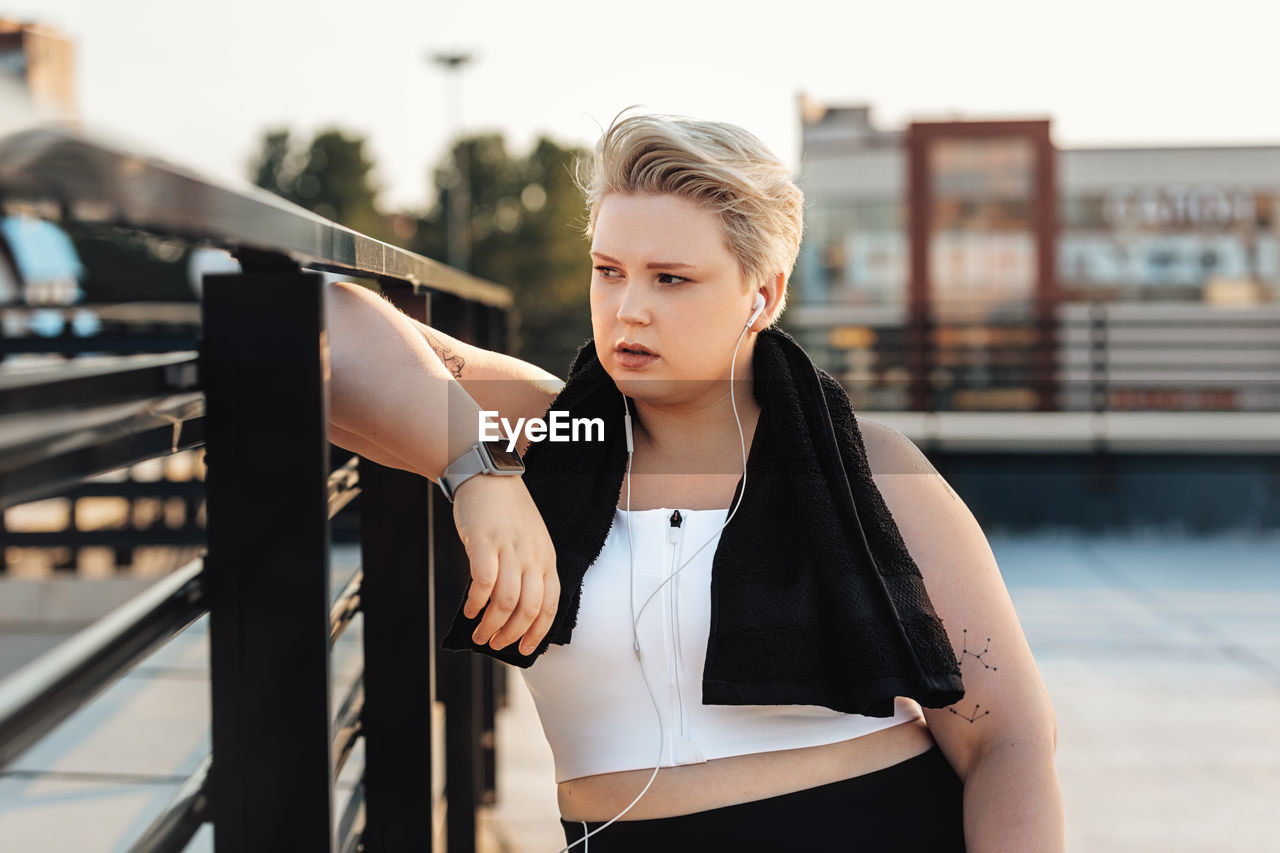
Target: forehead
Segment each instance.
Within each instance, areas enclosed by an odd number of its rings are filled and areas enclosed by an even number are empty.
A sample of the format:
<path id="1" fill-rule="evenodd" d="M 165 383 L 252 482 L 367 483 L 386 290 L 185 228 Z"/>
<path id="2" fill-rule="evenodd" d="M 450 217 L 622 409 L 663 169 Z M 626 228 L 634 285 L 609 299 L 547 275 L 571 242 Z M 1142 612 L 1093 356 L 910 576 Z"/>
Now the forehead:
<path id="1" fill-rule="evenodd" d="M 624 260 L 654 260 L 691 263 L 721 263 L 734 261 L 725 244 L 723 229 L 717 216 L 694 202 L 676 195 L 634 195 L 613 193 L 605 196 L 598 205 L 591 249 Z"/>

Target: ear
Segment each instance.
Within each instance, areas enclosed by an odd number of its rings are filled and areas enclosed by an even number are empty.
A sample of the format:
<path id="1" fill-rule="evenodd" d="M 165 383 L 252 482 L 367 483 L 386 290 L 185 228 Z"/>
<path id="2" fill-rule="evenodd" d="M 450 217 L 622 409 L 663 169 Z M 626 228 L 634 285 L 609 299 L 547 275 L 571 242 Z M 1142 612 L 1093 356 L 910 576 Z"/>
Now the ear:
<path id="1" fill-rule="evenodd" d="M 765 308 L 751 325 L 750 330 L 757 333 L 768 327 L 776 313 L 786 286 L 786 279 L 784 274 L 780 272 L 765 281 L 758 289 L 759 293 L 763 294 L 765 298 Z"/>

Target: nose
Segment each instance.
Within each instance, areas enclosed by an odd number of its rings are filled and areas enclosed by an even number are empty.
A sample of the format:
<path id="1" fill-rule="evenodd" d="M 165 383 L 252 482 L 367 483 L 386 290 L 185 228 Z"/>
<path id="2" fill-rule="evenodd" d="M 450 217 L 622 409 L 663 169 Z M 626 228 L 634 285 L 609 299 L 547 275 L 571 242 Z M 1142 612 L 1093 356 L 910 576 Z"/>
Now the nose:
<path id="1" fill-rule="evenodd" d="M 626 325 L 645 325 L 649 323 L 650 313 L 642 287 L 627 284 L 618 307 L 617 316 L 618 320 Z"/>

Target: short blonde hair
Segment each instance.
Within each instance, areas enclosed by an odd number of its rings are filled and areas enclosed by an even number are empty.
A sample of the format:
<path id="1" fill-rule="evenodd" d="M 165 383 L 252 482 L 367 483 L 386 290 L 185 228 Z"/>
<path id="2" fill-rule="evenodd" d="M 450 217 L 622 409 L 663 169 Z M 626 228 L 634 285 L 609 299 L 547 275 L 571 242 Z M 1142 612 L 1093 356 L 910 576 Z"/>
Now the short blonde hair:
<path id="1" fill-rule="evenodd" d="M 623 118 L 624 109 L 603 133 L 590 160 L 578 163 L 577 183 L 588 204 L 587 238 L 593 234 L 600 203 L 607 194 L 672 194 L 689 199 L 720 217 L 727 249 L 735 256 L 748 286 L 758 287 L 780 272 L 785 277 L 782 297 L 772 319 L 775 323 L 786 304 L 786 287 L 799 251 L 803 230 L 803 196 L 782 161 L 754 135 L 733 124 L 662 115 L 634 115 Z"/>

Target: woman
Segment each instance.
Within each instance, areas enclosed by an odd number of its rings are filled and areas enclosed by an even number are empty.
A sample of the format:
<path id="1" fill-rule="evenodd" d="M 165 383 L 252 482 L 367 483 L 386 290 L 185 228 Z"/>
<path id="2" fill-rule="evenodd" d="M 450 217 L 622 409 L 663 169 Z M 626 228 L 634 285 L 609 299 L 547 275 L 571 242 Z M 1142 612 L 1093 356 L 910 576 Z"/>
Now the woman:
<path id="1" fill-rule="evenodd" d="M 555 755 L 562 825 L 573 849 L 774 850 L 820 843 L 827 850 L 1062 850 L 1063 809 L 1053 761 L 1057 731 L 1051 704 L 987 543 L 971 514 L 911 442 L 893 429 L 853 416 L 845 394 L 786 336 L 774 330 L 802 233 L 802 197 L 779 160 L 748 132 L 722 123 L 633 116 L 617 119 L 602 137 L 588 184 L 593 339 L 576 358 L 567 383 L 517 359 L 472 347 L 404 317 L 367 291 L 346 284 L 331 288 L 332 440 L 373 460 L 444 481 L 471 564 L 470 589 L 443 646 L 488 653 L 521 667 Z M 529 467 L 524 477 L 502 476 L 475 446 L 480 410 L 496 411 L 509 422 L 546 416 L 548 409 L 597 416 L 605 425 L 603 441 L 521 444 Z"/>

